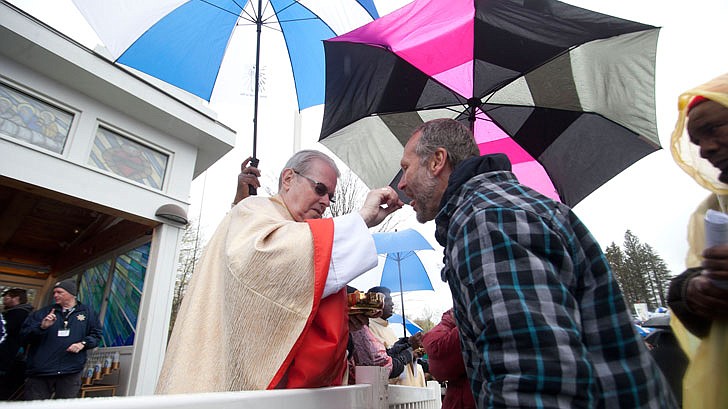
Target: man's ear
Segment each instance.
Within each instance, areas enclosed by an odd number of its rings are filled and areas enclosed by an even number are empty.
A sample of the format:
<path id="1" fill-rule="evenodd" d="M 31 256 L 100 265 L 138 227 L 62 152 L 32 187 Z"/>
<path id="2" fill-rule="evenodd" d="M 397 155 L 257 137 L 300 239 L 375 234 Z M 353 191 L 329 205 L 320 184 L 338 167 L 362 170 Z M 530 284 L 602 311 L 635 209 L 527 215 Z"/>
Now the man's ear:
<path id="1" fill-rule="evenodd" d="M 283 171 L 281 179 L 282 183 L 282 189 L 287 191 L 290 187 L 291 183 L 292 180 L 295 175 L 295 173 L 292 168 L 287 168 L 283 170 Z"/>
<path id="2" fill-rule="evenodd" d="M 448 159 L 448 154 L 445 148 L 440 147 L 436 149 L 431 158 L 429 162 L 429 170 L 433 175 L 438 176 L 442 172 L 449 166 Z"/>

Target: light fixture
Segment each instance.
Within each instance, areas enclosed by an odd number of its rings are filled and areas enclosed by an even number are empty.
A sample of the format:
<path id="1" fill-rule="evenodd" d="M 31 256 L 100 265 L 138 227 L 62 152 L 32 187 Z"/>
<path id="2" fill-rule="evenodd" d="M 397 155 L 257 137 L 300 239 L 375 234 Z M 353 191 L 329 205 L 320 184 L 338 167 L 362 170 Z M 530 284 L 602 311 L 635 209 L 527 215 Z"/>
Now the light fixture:
<path id="1" fill-rule="evenodd" d="M 160 218 L 165 220 L 185 225 L 189 223 L 188 222 L 187 215 L 185 210 L 179 206 L 175 204 L 166 204 L 159 207 L 156 212 L 155 215 Z"/>

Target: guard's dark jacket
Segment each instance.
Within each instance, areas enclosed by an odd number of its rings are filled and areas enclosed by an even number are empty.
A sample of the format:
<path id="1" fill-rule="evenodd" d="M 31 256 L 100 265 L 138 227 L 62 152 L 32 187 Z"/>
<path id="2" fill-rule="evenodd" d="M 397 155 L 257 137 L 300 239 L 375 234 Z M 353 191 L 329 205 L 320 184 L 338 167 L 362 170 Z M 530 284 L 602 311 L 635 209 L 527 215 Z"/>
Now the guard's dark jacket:
<path id="1" fill-rule="evenodd" d="M 101 340 L 102 332 L 96 313 L 87 306 L 78 302 L 73 311 L 65 319 L 60 304 L 55 304 L 44 307 L 31 314 L 24 323 L 20 333 L 24 341 L 30 344 L 26 372 L 27 376 L 44 376 L 74 373 L 82 371 L 86 361 L 86 351 L 96 347 Z M 40 327 L 42 319 L 54 308 L 57 318 L 54 324 L 45 330 Z M 86 341 L 86 347 L 77 354 L 65 351 L 72 343 Z M 64 321 L 68 321 L 67 327 L 70 331 L 69 336 L 59 336 L 59 330 L 64 329 Z"/>

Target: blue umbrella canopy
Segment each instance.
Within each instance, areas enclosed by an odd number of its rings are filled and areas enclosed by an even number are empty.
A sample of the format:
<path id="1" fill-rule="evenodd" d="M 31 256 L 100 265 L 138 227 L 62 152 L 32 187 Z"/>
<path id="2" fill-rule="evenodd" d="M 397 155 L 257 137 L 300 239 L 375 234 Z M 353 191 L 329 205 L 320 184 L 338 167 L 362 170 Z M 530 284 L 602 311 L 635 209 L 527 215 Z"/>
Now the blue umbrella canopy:
<path id="1" fill-rule="evenodd" d="M 265 53 L 259 49 L 261 31 L 277 31 L 283 34 L 290 59 L 300 110 L 323 103 L 325 81 L 323 40 L 345 33 L 377 18 L 378 13 L 372 0 L 242 0 L 131 0 L 119 1 L 73 0 L 76 6 L 100 38 L 116 62 L 136 69 L 209 101 L 233 32 L 250 27 L 250 42 L 258 44 L 255 60 L 256 78 L 253 157 L 255 157 L 255 143 L 258 90 L 258 71 L 260 55 Z"/>
<path id="2" fill-rule="evenodd" d="M 386 260 L 383 267 L 380 285 L 388 288 L 393 292 L 397 292 L 401 294 L 406 291 L 425 290 L 434 290 L 426 270 L 415 250 L 434 250 L 427 240 L 420 233 L 412 229 L 407 229 L 402 231 L 375 233 L 373 235 L 377 252 L 381 254 L 386 254 Z M 404 310 L 404 300 L 401 296 L 402 316 L 406 317 Z"/>
<path id="3" fill-rule="evenodd" d="M 409 320 L 405 319 L 405 327 L 407 331 L 411 335 L 424 331 L 418 325 L 414 323 Z M 403 320 L 402 316 L 398 314 L 394 314 L 386 320 L 391 324 L 402 324 Z"/>
<path id="4" fill-rule="evenodd" d="M 433 248 L 420 233 L 412 229 L 406 230 L 373 234 L 377 253 L 386 254 L 386 259 L 383 269 L 380 285 L 388 288 L 394 292 L 400 292 L 420 290 L 434 290 L 426 270 L 415 250 L 432 250 Z"/>
<path id="5" fill-rule="evenodd" d="M 421 290 L 434 290 L 426 270 L 420 259 L 414 251 L 405 251 L 407 252 L 388 253 L 382 272 L 380 285 L 386 287 L 395 292 L 403 292 Z"/>
<path id="6" fill-rule="evenodd" d="M 413 229 L 405 229 L 407 230 L 389 232 L 373 233 L 376 249 L 379 254 L 403 252 L 416 250 L 433 249 L 427 240 L 417 231 Z"/>

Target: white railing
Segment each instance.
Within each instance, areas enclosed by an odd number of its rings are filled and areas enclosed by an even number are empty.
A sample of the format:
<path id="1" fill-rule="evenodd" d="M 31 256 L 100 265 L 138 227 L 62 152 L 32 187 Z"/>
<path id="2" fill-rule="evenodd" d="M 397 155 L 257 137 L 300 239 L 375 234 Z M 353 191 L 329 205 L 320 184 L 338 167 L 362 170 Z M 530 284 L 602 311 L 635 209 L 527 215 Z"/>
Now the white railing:
<path id="1" fill-rule="evenodd" d="M 207 393 L 171 395 L 90 398 L 67 400 L 52 400 L 0 403 L 0 409 L 18 408 L 27 409 L 197 409 L 262 409 L 281 408 L 304 409 L 437 409 L 441 408 L 440 387 L 437 382 L 428 382 L 428 388 L 422 388 L 399 386 L 389 386 L 386 381 L 387 374 L 385 369 L 377 367 L 357 367 L 357 385 L 327 388 Z"/>

